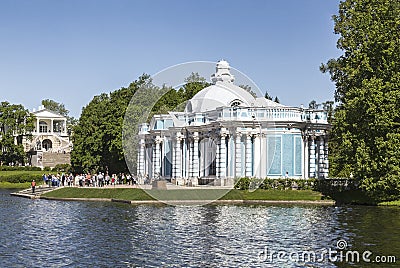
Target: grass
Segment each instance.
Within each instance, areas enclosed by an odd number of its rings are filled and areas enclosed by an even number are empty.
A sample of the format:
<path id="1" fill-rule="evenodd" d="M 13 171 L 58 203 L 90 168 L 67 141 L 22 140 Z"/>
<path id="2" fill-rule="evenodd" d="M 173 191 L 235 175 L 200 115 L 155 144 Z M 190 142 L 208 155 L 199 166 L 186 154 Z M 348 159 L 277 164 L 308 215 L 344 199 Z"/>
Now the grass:
<path id="1" fill-rule="evenodd" d="M 238 190 L 232 190 L 226 194 L 226 190 L 220 189 L 213 189 L 205 190 L 201 189 L 175 190 L 153 190 L 145 191 L 141 189 L 124 188 L 110 189 L 103 189 L 66 187 L 44 194 L 45 197 L 66 198 L 101 198 L 131 200 L 152 200 L 156 199 L 163 200 L 214 200 L 218 199 L 229 200 L 300 200 L 315 201 L 322 200 L 322 195 L 318 192 L 307 190 L 287 190 L 283 191 L 279 190 L 258 190 L 253 192 Z"/>
<path id="2" fill-rule="evenodd" d="M 397 201 L 391 201 L 378 203 L 379 206 L 400 206 L 400 200 L 395 200 Z"/>
<path id="3" fill-rule="evenodd" d="M 154 200 L 146 192 L 140 189 L 134 189 L 124 188 L 114 189 L 106 188 L 108 189 L 88 188 L 65 187 L 44 194 L 42 195 L 47 197 L 64 198 L 101 198 L 112 199 L 135 200 Z"/>
<path id="4" fill-rule="evenodd" d="M 0 189 L 24 189 L 32 187 L 30 182 L 20 183 L 1 182 L 0 183 Z"/>

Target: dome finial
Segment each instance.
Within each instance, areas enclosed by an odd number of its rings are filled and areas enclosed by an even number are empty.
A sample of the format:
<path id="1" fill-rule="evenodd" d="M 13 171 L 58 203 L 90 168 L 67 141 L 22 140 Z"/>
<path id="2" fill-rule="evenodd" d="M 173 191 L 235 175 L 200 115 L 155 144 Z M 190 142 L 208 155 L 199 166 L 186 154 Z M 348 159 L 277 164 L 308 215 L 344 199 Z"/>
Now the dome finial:
<path id="1" fill-rule="evenodd" d="M 217 65 L 216 66 L 216 73 L 211 75 L 211 81 L 215 84 L 218 82 L 222 82 L 233 83 L 235 79 L 233 75 L 230 72 L 230 67 L 228 62 L 222 59 L 223 60 L 218 61 Z"/>

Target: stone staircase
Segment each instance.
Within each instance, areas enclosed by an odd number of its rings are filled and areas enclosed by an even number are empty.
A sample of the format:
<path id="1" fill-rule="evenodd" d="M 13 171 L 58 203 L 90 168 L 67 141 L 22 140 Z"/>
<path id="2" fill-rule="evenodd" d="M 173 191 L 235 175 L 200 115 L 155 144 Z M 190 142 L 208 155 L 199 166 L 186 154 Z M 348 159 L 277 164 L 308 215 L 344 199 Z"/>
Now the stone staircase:
<path id="1" fill-rule="evenodd" d="M 61 153 L 47 152 L 43 152 L 43 167 L 52 167 L 52 168 L 59 164 L 70 164 L 71 159 L 70 154 L 71 153 Z"/>
<path id="2" fill-rule="evenodd" d="M 28 198 L 33 199 L 38 199 L 42 194 L 53 191 L 54 190 L 59 189 L 59 187 L 50 187 L 46 185 L 40 185 L 35 187 L 35 193 L 32 193 L 32 189 L 30 188 L 26 189 L 16 192 L 10 194 L 10 195 Z"/>

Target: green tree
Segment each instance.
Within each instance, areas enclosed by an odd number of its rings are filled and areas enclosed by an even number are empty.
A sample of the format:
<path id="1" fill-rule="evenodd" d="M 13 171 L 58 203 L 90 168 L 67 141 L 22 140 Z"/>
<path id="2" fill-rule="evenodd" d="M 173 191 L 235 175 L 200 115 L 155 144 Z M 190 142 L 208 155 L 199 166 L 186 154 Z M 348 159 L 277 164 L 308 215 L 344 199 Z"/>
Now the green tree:
<path id="1" fill-rule="evenodd" d="M 269 95 L 268 91 L 266 91 L 264 97 L 269 100 L 272 100 L 273 99 L 272 96 Z"/>
<path id="2" fill-rule="evenodd" d="M 17 105 L 6 102 L 1 102 L 0 107 L 0 165 L 6 164 L 8 165 L 12 163 L 17 164 L 24 164 L 26 155 L 22 143 L 24 138 L 29 140 L 31 137 L 30 133 L 34 128 L 34 117 L 21 105 Z"/>
<path id="3" fill-rule="evenodd" d="M 389 200 L 399 198 L 400 194 L 400 60 L 400 2 L 391 0 L 348 0 L 340 3 L 338 15 L 333 16 L 335 33 L 340 35 L 336 46 L 344 52 L 339 58 L 329 60 L 326 64 L 322 64 L 320 68 L 322 72 L 329 72 L 332 80 L 336 83 L 335 99 L 338 103 L 335 114 L 331 136 L 330 149 L 331 176 L 349 176 L 351 172 L 360 181 L 361 187 L 367 191 L 371 196 L 379 200 Z"/>
<path id="4" fill-rule="evenodd" d="M 318 103 L 314 100 L 312 100 L 309 104 L 309 109 L 318 109 L 319 104 L 316 104 Z"/>
<path id="5" fill-rule="evenodd" d="M 57 113 L 65 117 L 67 117 L 69 114 L 69 110 L 66 109 L 64 104 L 57 102 L 53 100 L 47 99 L 45 99 L 41 102 L 44 107 L 49 110 Z"/>
<path id="6" fill-rule="evenodd" d="M 251 94 L 254 98 L 257 98 L 257 94 L 252 90 L 251 86 L 247 85 L 240 85 L 238 86 L 242 88 Z"/>
<path id="7" fill-rule="evenodd" d="M 327 119 L 329 123 L 331 123 L 333 118 L 334 111 L 333 104 L 334 106 L 334 101 L 327 101 L 322 103 L 323 110 L 327 112 Z"/>
<path id="8" fill-rule="evenodd" d="M 74 146 L 71 156 L 71 162 L 75 171 L 79 172 L 88 171 L 86 172 L 102 170 L 110 173 L 119 172 L 126 172 L 128 167 L 132 167 L 131 171 L 134 173 L 136 169 L 137 148 L 138 144 L 137 137 L 139 123 L 148 122 L 154 114 L 166 113 L 173 110 L 178 111 L 183 111 L 187 100 L 192 97 L 203 88 L 209 85 L 205 80 L 196 73 L 192 73 L 186 80 L 186 84 L 177 90 L 166 87 L 159 88 L 153 84 L 151 78 L 145 74 L 140 77 L 126 88 L 122 88 L 108 94 L 103 94 L 94 97 L 92 101 L 83 109 L 78 123 L 74 129 L 73 142 Z"/>

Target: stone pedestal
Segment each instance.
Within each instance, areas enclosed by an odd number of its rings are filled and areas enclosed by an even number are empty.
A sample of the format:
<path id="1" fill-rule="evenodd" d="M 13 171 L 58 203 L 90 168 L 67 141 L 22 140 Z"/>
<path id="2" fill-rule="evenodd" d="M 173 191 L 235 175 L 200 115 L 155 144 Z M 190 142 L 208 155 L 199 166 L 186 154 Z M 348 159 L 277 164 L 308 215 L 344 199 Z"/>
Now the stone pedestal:
<path id="1" fill-rule="evenodd" d="M 198 178 L 192 178 L 190 181 L 191 185 L 189 186 L 195 187 L 193 186 L 198 186 L 199 182 L 198 184 Z"/>
<path id="2" fill-rule="evenodd" d="M 155 180 L 157 181 L 153 181 L 152 184 L 152 189 L 164 190 L 168 190 L 167 189 L 166 181 L 164 180 Z"/>
<path id="3" fill-rule="evenodd" d="M 224 179 L 218 178 L 219 179 L 215 179 L 214 182 L 214 186 L 223 186 L 223 183 Z"/>

